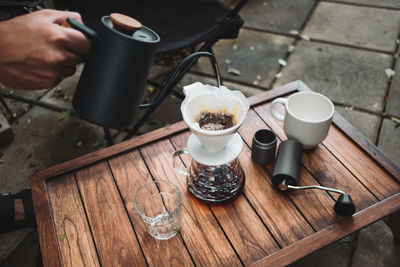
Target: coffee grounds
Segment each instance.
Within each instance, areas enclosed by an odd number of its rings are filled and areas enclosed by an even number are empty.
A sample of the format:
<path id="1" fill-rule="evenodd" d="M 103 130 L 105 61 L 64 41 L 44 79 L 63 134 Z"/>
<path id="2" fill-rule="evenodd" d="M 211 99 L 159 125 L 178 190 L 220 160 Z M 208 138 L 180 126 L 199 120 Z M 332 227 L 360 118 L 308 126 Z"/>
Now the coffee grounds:
<path id="1" fill-rule="evenodd" d="M 218 112 L 214 113 L 210 112 L 201 112 L 197 121 L 198 122 L 201 129 L 210 130 L 210 131 L 221 130 L 227 129 L 233 126 L 234 126 L 234 118 L 231 114 L 223 112 Z"/>

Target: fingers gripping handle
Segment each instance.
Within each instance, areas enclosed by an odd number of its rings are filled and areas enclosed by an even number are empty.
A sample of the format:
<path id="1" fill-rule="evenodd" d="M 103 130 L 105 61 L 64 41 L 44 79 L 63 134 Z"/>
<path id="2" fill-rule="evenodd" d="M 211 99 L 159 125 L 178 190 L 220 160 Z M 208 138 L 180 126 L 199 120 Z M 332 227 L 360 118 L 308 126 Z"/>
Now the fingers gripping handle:
<path id="1" fill-rule="evenodd" d="M 287 99 L 285 98 L 277 98 L 275 99 L 274 99 L 270 107 L 270 110 L 274 118 L 279 119 L 277 120 L 283 121 L 284 119 L 284 114 L 279 113 L 277 109 L 277 105 L 280 104 L 284 106 L 286 108 L 287 103 Z"/>
<path id="2" fill-rule="evenodd" d="M 183 174 L 189 176 L 189 174 L 186 168 L 179 166 L 178 165 L 177 161 L 177 157 L 181 155 L 182 154 L 189 154 L 188 150 L 181 150 L 174 152 L 173 157 L 173 167 L 175 171 L 181 174 Z"/>
<path id="3" fill-rule="evenodd" d="M 84 25 L 76 20 L 72 18 L 67 18 L 67 24 L 68 25 L 84 34 L 86 38 L 87 38 L 92 42 L 94 42 L 98 40 L 98 36 L 96 32 L 88 27 Z M 66 25 L 66 24 L 63 23 L 63 25 Z"/>

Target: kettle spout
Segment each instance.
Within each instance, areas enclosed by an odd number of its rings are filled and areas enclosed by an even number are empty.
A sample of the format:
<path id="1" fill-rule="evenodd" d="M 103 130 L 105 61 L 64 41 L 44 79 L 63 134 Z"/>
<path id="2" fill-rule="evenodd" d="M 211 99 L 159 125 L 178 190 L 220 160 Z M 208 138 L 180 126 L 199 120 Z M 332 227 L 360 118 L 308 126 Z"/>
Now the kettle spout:
<path id="1" fill-rule="evenodd" d="M 71 25 L 71 27 L 83 33 L 88 40 L 93 43 L 98 40 L 98 36 L 96 32 L 90 28 L 82 24 L 76 20 L 72 18 L 67 18 L 67 22 Z"/>

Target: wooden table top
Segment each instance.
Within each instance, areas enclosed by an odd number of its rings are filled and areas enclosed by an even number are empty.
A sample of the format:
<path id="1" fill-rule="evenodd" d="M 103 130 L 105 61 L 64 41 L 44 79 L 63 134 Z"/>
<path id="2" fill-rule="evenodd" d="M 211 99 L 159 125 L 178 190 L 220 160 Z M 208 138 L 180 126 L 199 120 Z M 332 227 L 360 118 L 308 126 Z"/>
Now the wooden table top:
<path id="1" fill-rule="evenodd" d="M 400 168 L 389 159 L 339 115 L 335 114 L 327 139 L 315 149 L 303 153 L 299 185 L 319 185 L 340 189 L 351 195 L 358 211 L 351 217 L 340 217 L 334 213 L 333 206 L 338 194 L 317 190 L 295 191 L 288 193 L 278 192 L 271 184 L 272 164 L 261 166 L 251 162 L 250 150 L 252 137 L 259 128 L 271 128 L 281 140 L 285 140 L 281 122 L 272 118 L 268 108 L 274 98 L 289 95 L 297 91 L 310 90 L 300 80 L 249 98 L 251 105 L 248 117 L 239 131 L 245 143 L 239 158 L 246 175 L 246 183 L 242 194 L 233 202 L 223 205 L 207 205 L 194 198 L 187 190 L 185 177 L 175 172 L 172 166 L 172 155 L 175 150 L 185 148 L 187 139 L 190 133 L 185 123 L 180 122 L 33 174 L 30 179 L 44 266 L 164 266 L 168 265 L 191 266 L 225 266 L 258 265 L 283 266 L 295 261 L 400 209 Z M 168 180 L 178 185 L 183 194 L 182 211 L 182 228 L 175 237 L 166 241 L 159 241 L 150 236 L 134 207 L 134 195 L 139 187 L 153 179 Z M 189 164 L 189 158 L 182 156 L 183 164 Z"/>

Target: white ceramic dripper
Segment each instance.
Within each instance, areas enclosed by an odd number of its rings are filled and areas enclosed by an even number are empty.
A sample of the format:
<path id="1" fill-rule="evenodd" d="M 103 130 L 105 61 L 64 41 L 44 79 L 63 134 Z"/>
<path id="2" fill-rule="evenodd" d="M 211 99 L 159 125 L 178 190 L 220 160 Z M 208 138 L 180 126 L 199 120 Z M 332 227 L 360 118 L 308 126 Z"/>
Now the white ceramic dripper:
<path id="1" fill-rule="evenodd" d="M 182 103 L 181 108 L 182 115 L 184 120 L 192 132 L 201 143 L 207 152 L 217 152 L 222 150 L 238 130 L 246 118 L 249 108 L 249 104 L 245 96 L 239 91 L 232 91 L 223 86 L 217 87 L 196 82 L 183 88 L 184 93 L 186 97 Z M 198 122 L 196 122 L 196 117 L 203 111 L 216 112 L 225 111 L 233 114 L 237 121 L 237 122 L 233 127 L 226 129 L 213 131 L 201 129 Z"/>

